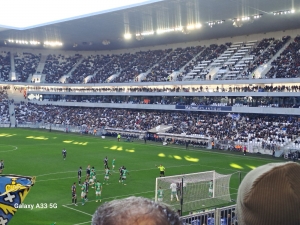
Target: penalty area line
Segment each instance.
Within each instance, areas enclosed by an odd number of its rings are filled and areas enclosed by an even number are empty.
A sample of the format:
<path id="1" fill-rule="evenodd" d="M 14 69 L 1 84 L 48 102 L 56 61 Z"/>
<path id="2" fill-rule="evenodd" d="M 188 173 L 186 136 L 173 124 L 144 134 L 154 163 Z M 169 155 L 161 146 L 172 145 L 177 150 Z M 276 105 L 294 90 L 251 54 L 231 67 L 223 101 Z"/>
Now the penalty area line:
<path id="1" fill-rule="evenodd" d="M 94 216 L 91 214 L 87 213 L 80 210 L 75 209 L 65 205 L 62 205 L 63 207 L 68 208 L 75 211 L 85 214 L 90 216 Z"/>
<path id="2" fill-rule="evenodd" d="M 72 225 L 78 225 L 90 223 L 93 221 L 88 221 L 86 222 L 74 224 Z"/>
<path id="3" fill-rule="evenodd" d="M 118 199 L 124 197 L 132 196 L 148 193 L 155 192 L 155 190 L 150 191 L 142 192 L 138 193 L 134 193 L 126 195 L 121 195 L 112 197 L 102 198 L 102 200 L 113 199 Z M 62 205 L 66 207 L 68 207 L 66 206 L 72 205 L 72 203 L 70 204 Z M 97 200 L 89 200 L 91 201 L 86 201 L 89 202 L 94 202 Z M 73 209 L 72 207 L 71 209 Z"/>

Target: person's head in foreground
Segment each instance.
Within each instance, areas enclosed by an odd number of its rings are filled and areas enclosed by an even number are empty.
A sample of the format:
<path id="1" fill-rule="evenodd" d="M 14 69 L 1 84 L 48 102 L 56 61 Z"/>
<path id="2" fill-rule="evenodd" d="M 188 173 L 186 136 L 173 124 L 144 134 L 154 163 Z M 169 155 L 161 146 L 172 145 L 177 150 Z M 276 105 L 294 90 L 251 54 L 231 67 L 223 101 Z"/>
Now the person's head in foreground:
<path id="1" fill-rule="evenodd" d="M 272 163 L 261 166 L 253 170 L 246 175 L 241 184 L 238 191 L 237 204 L 237 217 L 239 225 L 300 225 L 300 165 L 296 163 Z"/>
<path id="2" fill-rule="evenodd" d="M 180 225 L 180 222 L 178 214 L 163 204 L 157 203 L 146 198 L 140 197 L 129 197 L 127 198 L 118 200 L 114 200 L 110 202 L 106 202 L 97 209 L 93 216 L 92 221 L 92 225 L 120 225 L 118 224 L 127 225 Z"/>

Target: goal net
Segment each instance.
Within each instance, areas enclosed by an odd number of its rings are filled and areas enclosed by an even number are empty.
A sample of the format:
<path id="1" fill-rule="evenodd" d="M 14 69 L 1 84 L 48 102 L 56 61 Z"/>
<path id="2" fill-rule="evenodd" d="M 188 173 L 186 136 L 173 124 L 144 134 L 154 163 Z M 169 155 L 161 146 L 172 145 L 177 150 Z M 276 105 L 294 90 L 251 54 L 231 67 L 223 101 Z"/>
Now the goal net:
<path id="1" fill-rule="evenodd" d="M 184 212 L 207 208 L 218 205 L 227 203 L 231 201 L 230 190 L 230 179 L 232 174 L 226 175 L 220 174 L 214 171 L 203 172 L 163 177 L 156 178 L 155 201 L 158 202 L 162 202 L 177 210 L 181 208 L 181 200 L 182 198 L 183 205 L 182 210 Z"/>

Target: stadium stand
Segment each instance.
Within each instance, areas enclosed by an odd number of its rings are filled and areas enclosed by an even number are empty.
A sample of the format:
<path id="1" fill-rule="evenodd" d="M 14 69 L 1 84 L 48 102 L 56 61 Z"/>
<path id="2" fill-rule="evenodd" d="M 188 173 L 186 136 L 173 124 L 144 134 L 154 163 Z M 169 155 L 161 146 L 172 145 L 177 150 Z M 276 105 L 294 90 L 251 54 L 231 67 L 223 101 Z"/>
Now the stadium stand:
<path id="1" fill-rule="evenodd" d="M 7 91 L 4 87 L 4 90 L 1 86 L 0 93 L 0 124 L 9 124 L 10 122 L 9 107 L 10 101 L 8 99 Z"/>
<path id="2" fill-rule="evenodd" d="M 116 77 L 109 79 L 109 78 L 113 76 L 118 76 L 122 70 L 123 69 L 131 62 L 132 62 L 135 60 L 135 56 L 132 54 L 127 53 L 125 54 L 117 55 L 113 55 L 110 62 L 105 65 L 96 73 L 94 77 L 93 76 L 89 82 L 90 83 L 105 83 L 110 82 Z"/>
<path id="3" fill-rule="evenodd" d="M 224 53 L 227 48 L 232 44 L 230 43 L 226 43 L 225 45 L 221 45 L 219 46 L 215 44 L 210 45 L 210 47 L 206 48 L 203 52 L 194 59 L 193 59 L 191 63 L 184 68 L 185 73 L 184 71 L 183 77 L 184 75 L 184 80 L 192 80 L 196 78 L 202 80 L 206 80 L 206 76 L 209 72 L 210 68 L 209 66 L 213 64 L 214 62 L 217 63 L 217 59 L 220 55 Z M 211 78 L 212 77 L 207 78 L 210 80 Z"/>
<path id="4" fill-rule="evenodd" d="M 82 62 L 76 68 L 72 73 L 72 76 L 68 79 L 68 83 L 87 83 L 91 80 L 94 81 L 94 76 L 97 72 L 100 73 L 101 68 L 102 68 L 108 63 L 112 60 L 113 57 L 108 55 L 92 55 L 85 58 L 84 58 Z M 89 79 L 85 81 L 85 78 L 88 78 L 90 75 L 90 79 Z"/>
<path id="5" fill-rule="evenodd" d="M 117 128 L 125 130 L 135 130 L 146 131 L 161 124 L 173 126 L 166 133 L 192 135 L 203 135 L 217 140 L 248 141 L 248 139 L 258 142 L 277 143 L 292 141 L 294 135 L 298 135 L 300 128 L 298 121 L 298 116 L 247 115 L 246 114 L 236 117 L 226 113 L 213 114 L 209 113 L 195 112 L 191 114 L 187 114 L 183 112 L 169 112 L 130 110 L 120 109 L 98 108 L 62 107 L 63 106 L 48 105 L 44 106 L 31 103 L 22 103 L 16 105 L 16 118 L 19 124 L 26 123 L 40 123 L 40 122 L 65 125 L 80 126 L 84 125 L 99 128 L 103 126 L 110 128 Z"/>
<path id="6" fill-rule="evenodd" d="M 250 54 L 254 55 L 257 58 L 255 58 L 253 63 L 250 64 L 247 70 L 248 74 L 250 74 L 259 66 L 263 64 L 268 62 L 285 44 L 286 42 L 290 40 L 291 37 L 289 36 L 285 37 L 283 37 L 282 40 L 274 40 L 274 38 L 266 39 L 263 40 L 258 46 L 258 47 L 253 50 Z"/>
<path id="7" fill-rule="evenodd" d="M 143 81 L 146 82 L 160 82 L 169 80 L 173 79 L 168 76 L 174 72 L 174 71 L 178 71 L 191 60 L 200 52 L 203 51 L 203 47 L 199 46 L 195 46 L 197 47 L 178 48 L 171 52 L 168 50 L 170 52 L 163 60 L 158 63 L 158 65 L 154 66 L 151 71 L 146 77 Z"/>
<path id="8" fill-rule="evenodd" d="M 168 50 L 165 51 L 161 50 L 156 50 L 154 51 L 142 52 L 138 52 L 135 54 L 136 56 L 134 61 L 130 63 L 129 64 L 114 81 L 114 82 L 118 83 L 129 82 L 137 81 L 136 77 L 140 74 L 143 73 L 147 72 L 150 68 L 160 61 L 163 57 L 165 57 L 168 52 Z"/>
<path id="9" fill-rule="evenodd" d="M 300 45 L 300 36 L 297 36 L 292 43 L 290 43 L 288 47 L 283 51 L 277 59 L 272 62 L 272 67 L 266 75 L 267 78 L 294 78 L 299 77 L 300 71 L 299 72 L 300 59 L 299 55 Z"/>
<path id="10" fill-rule="evenodd" d="M 9 74 L 11 70 L 10 53 L 11 52 L 2 52 L 0 55 L 0 77 L 1 81 L 8 81 L 10 80 L 9 75 Z"/>
<path id="11" fill-rule="evenodd" d="M 72 68 L 74 67 L 81 57 L 81 55 L 80 54 L 76 54 L 73 56 L 58 55 L 50 54 L 51 55 L 48 55 L 42 74 L 46 74 L 46 79 L 45 79 L 47 83 L 59 83 L 59 79 L 64 75 L 71 71 Z"/>
<path id="12" fill-rule="evenodd" d="M 36 55 L 31 53 L 25 52 L 21 53 L 17 53 L 14 57 L 15 65 L 15 70 L 18 78 L 17 81 L 22 82 L 26 82 L 29 76 L 34 74 L 36 71 L 36 69 L 40 61 L 41 55 Z"/>

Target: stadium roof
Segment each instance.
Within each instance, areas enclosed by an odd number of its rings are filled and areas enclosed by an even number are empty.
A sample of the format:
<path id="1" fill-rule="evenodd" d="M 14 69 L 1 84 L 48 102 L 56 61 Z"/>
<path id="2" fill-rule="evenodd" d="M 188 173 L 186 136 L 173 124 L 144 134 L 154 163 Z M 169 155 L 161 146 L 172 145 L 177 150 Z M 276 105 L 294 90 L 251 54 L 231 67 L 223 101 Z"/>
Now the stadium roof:
<path id="1" fill-rule="evenodd" d="M 41 8 L 37 8 L 38 2 L 36 5 L 28 4 L 35 11 L 24 10 L 25 6 L 21 4 L 22 0 L 4 0 L 15 4 L 2 6 L 2 10 L 10 14 L 0 18 L 0 45 L 25 46 L 31 41 L 41 42 L 36 47 L 43 47 L 43 41 L 64 43 L 60 48 L 71 50 L 108 50 L 126 48 L 131 48 L 200 40 L 243 35 L 300 28 L 300 0 L 166 0 L 162 1 L 156 0 L 132 0 L 128 3 L 122 3 L 125 1 L 111 0 L 111 5 L 106 5 L 101 10 L 95 2 L 102 2 L 94 0 L 60 1 L 53 1 L 47 4 L 48 0 L 42 1 Z M 64 18 L 57 17 L 46 21 L 46 15 L 57 15 L 65 11 Z M 79 13 L 80 4 L 91 6 Z M 125 33 L 132 33 L 132 38 L 128 40 L 123 38 Z M 136 38 L 136 34 L 154 31 L 151 35 L 143 34 Z M 157 33 L 176 28 L 176 31 L 157 34 Z M 18 40 L 23 42 L 16 44 L 7 41 L 14 41 Z M 31 18 L 31 23 L 24 21 L 26 17 Z M 20 14 L 18 8 L 22 8 L 25 15 Z M 67 6 L 61 2 L 70 2 Z M 113 5 L 117 2 L 123 5 Z M 48 6 L 53 3 L 54 8 Z M 201 29 L 196 27 L 201 24 Z M 42 22 L 37 18 L 43 18 Z"/>

